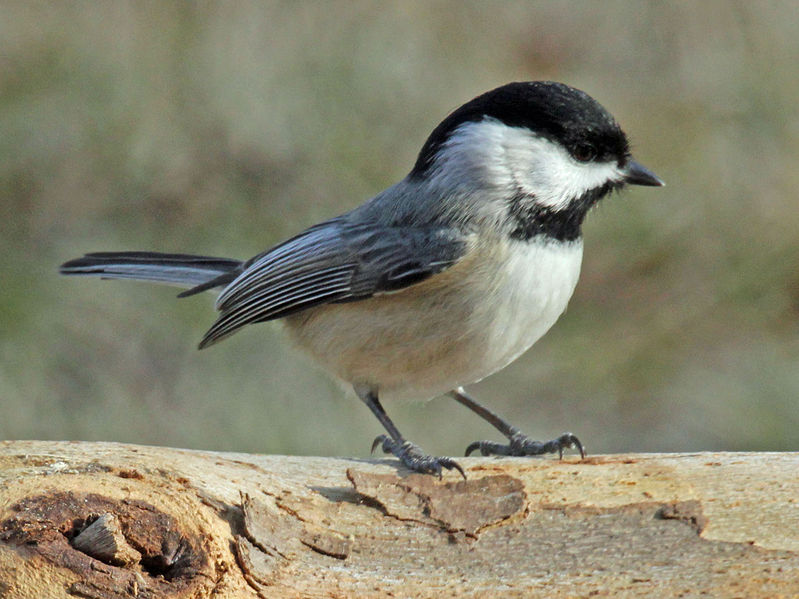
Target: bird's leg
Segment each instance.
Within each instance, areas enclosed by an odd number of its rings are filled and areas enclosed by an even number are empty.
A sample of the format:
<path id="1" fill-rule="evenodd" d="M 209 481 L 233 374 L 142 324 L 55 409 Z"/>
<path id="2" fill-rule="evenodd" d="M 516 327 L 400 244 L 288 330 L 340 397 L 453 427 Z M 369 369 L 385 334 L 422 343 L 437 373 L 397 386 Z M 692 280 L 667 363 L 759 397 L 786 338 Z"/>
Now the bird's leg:
<path id="1" fill-rule="evenodd" d="M 477 414 L 496 428 L 510 441 L 507 445 L 491 441 L 475 441 L 466 448 L 465 456 L 478 449 L 484 455 L 526 456 L 550 453 L 557 453 L 561 459 L 565 448 L 574 447 L 579 451 L 581 458 L 585 458 L 584 447 L 577 437 L 571 433 L 564 433 L 554 440 L 542 442 L 533 440 L 516 428 L 469 396 L 461 387 L 449 392 L 451 397 Z"/>
<path id="2" fill-rule="evenodd" d="M 363 389 L 356 387 L 356 392 L 361 399 L 367 405 L 383 426 L 388 433 L 379 435 L 372 444 L 372 452 L 380 443 L 384 452 L 393 454 L 409 469 L 416 472 L 437 475 L 440 479 L 442 475 L 442 468 L 458 470 L 465 480 L 466 476 L 461 466 L 450 457 L 436 457 L 425 454 L 420 447 L 404 439 L 404 438 L 384 410 L 378 398 L 377 392 L 371 389 Z"/>

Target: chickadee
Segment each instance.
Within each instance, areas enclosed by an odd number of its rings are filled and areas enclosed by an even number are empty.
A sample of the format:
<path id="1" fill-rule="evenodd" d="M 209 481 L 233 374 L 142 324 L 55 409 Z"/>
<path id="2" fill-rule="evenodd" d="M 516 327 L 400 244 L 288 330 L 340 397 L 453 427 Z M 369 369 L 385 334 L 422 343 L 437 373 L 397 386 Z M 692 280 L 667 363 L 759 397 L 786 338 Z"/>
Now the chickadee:
<path id="1" fill-rule="evenodd" d="M 145 252 L 92 253 L 61 265 L 61 274 L 139 279 L 190 287 L 178 297 L 221 288 L 215 307 L 221 313 L 198 346 L 205 348 L 250 324 L 282 318 L 295 342 L 349 384 L 387 430 L 373 441 L 413 471 L 441 475 L 442 468 L 464 471 L 452 458 L 430 456 L 405 439 L 384 410 L 380 400 L 405 396 L 428 398 L 446 393 L 492 424 L 509 440 L 507 444 L 478 440 L 467 447 L 466 456 L 478 448 L 483 455 L 538 455 L 576 447 L 584 457 L 582 443 L 569 432 L 549 442 L 535 442 L 469 396 L 462 388 L 502 369 L 534 344 L 564 311 L 577 283 L 583 250 L 581 227 L 587 212 L 604 196 L 627 185 L 662 186 L 661 179 L 631 158 L 626 136 L 609 112 L 586 93 L 557 82 L 514 82 L 482 94 L 451 113 L 435 129 L 424 144 L 408 176 L 350 212 L 321 223 L 248 260 Z"/>

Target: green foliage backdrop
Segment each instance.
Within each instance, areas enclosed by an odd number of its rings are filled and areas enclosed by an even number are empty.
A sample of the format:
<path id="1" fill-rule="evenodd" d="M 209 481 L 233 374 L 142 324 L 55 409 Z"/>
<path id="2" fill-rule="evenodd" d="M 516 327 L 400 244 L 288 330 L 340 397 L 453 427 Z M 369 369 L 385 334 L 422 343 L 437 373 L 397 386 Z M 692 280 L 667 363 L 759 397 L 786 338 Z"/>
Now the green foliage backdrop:
<path id="1" fill-rule="evenodd" d="M 589 451 L 749 449 L 799 449 L 799 25 L 795 4 L 755 2 L 129 2 L 39 3 L 3 1 L 0 9 L 0 438 L 96 439 L 257 452 L 364 455 L 380 426 L 355 398 L 291 346 L 277 324 L 258 325 L 209 350 L 196 352 L 196 343 L 214 318 L 211 295 L 176 301 L 173 289 L 133 283 L 60 278 L 57 264 L 89 250 L 149 249 L 247 257 L 316 222 L 355 206 L 406 173 L 426 135 L 448 111 L 481 92 L 510 80 L 557 79 L 586 90 L 610 109 L 630 134 L 637 158 L 668 181 L 666 189 L 633 189 L 607 201 L 588 218 L 583 276 L 568 311 L 547 337 L 512 366 L 471 389 L 475 394 L 540 439 L 571 429 L 587 442 Z M 458 455 L 473 439 L 497 436 L 487 426 L 448 399 L 387 406 L 406 435 L 433 453 Z"/>

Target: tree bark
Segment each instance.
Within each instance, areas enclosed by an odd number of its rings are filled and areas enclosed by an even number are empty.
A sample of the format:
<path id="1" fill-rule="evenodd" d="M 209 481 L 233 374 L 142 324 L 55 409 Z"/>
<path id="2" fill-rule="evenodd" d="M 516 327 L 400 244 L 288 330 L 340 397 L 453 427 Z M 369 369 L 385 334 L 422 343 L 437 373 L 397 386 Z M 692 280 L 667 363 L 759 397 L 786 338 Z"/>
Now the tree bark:
<path id="1" fill-rule="evenodd" d="M 584 460 L 460 458 L 469 479 L 447 472 L 443 478 L 404 473 L 392 459 L 372 460 L 230 454 L 107 443 L 10 441 L 0 443 L 0 599 L 82 597 L 97 598 L 416 597 L 530 597 L 641 596 L 788 597 L 799 593 L 799 454 L 736 453 L 616 455 L 591 456 Z"/>

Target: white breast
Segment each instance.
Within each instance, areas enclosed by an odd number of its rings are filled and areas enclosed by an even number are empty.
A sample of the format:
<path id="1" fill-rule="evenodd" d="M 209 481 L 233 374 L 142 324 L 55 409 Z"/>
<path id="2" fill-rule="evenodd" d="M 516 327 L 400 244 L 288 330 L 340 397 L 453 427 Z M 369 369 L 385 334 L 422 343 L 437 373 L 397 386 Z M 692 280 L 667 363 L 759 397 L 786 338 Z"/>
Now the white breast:
<path id="1" fill-rule="evenodd" d="M 487 278 L 489 285 L 480 290 L 481 285 L 475 285 L 475 291 L 481 294 L 485 301 L 478 303 L 481 307 L 472 324 L 475 329 L 475 337 L 482 338 L 486 348 L 483 359 L 483 366 L 475 378 L 468 382 L 474 382 L 504 367 L 517 358 L 548 331 L 565 309 L 578 281 L 582 256 L 582 241 L 565 243 L 534 239 L 527 242 L 510 241 L 502 264 L 498 265 L 495 276 Z"/>
<path id="2" fill-rule="evenodd" d="M 562 243 L 536 238 L 529 241 L 508 240 L 488 249 L 477 248 L 454 267 L 404 291 L 353 303 L 322 306 L 288 318 L 287 325 L 298 343 L 339 376 L 351 384 L 376 387 L 382 398 L 405 397 L 425 399 L 477 381 L 506 366 L 532 345 L 550 328 L 565 309 L 578 280 L 582 255 L 582 241 Z"/>

